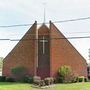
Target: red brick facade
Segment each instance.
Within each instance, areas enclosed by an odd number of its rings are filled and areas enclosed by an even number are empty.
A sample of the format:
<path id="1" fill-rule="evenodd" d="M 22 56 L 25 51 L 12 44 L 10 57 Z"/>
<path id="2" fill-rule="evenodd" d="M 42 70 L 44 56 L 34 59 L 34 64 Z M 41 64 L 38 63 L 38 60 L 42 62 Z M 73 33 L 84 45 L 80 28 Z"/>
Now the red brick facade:
<path id="1" fill-rule="evenodd" d="M 51 76 L 50 75 L 50 52 L 49 45 L 50 47 L 49 42 L 50 44 L 49 39 L 49 31 L 50 31 L 48 27 L 44 24 L 38 29 L 38 40 L 39 38 L 38 43 L 38 64 L 37 71 L 37 75 L 42 77 L 43 78 Z M 44 42 L 45 46 L 44 49 L 45 47 L 44 54 L 43 51 L 43 42 L 39 42 L 43 40 L 43 36 L 46 42 L 45 44 Z"/>
<path id="2" fill-rule="evenodd" d="M 80 54 L 73 46 L 66 38 L 65 40 L 65 37 L 57 28 L 54 24 L 50 22 L 50 37 L 53 38 L 50 42 L 50 76 L 56 76 L 57 71 L 59 67 L 63 65 L 67 65 L 71 66 L 71 69 L 72 67 L 74 73 L 79 75 L 82 76 L 87 76 L 87 64 L 85 60 Z"/>
<path id="3" fill-rule="evenodd" d="M 21 66 L 25 67 L 27 69 L 27 73 L 28 75 L 32 75 L 33 76 L 35 72 L 34 73 L 35 69 L 35 65 L 34 67 L 35 63 L 34 65 L 35 61 L 35 42 L 34 38 L 35 40 L 35 35 L 34 35 L 36 32 L 36 27 L 37 29 L 36 25 L 36 21 L 33 25 L 23 37 L 20 41 L 14 48 L 6 57 L 4 60 L 3 65 L 3 75 L 8 76 L 12 76 L 11 69 L 11 68 Z"/>
<path id="4" fill-rule="evenodd" d="M 71 66 L 71 67 L 75 73 L 81 76 L 87 76 L 87 65 L 85 60 L 80 54 L 66 38 L 65 40 L 65 36 L 58 30 L 54 24 L 50 22 L 50 26 L 49 28 L 45 25 L 44 24 L 38 29 L 37 28 L 37 24 L 36 21 L 24 36 L 15 47 L 6 57 L 4 60 L 3 65 L 3 75 L 8 76 L 13 76 L 11 72 L 11 68 L 18 66 L 24 66 L 27 70 L 27 75 L 31 75 L 32 76 L 36 75 L 40 75 L 42 78 L 50 76 L 56 77 L 57 73 L 59 67 L 63 65 L 67 65 Z M 42 44 L 38 42 L 38 47 L 35 46 L 37 46 L 36 37 L 36 31 L 38 30 L 38 39 L 42 39 L 43 35 L 48 41 L 49 42 L 45 44 L 45 54 L 39 53 L 42 52 Z M 37 47 L 38 49 L 38 63 L 37 60 Z M 37 62 L 39 66 L 40 65 L 41 68 L 37 67 L 36 68 Z M 44 68 L 47 67 L 47 69 Z"/>

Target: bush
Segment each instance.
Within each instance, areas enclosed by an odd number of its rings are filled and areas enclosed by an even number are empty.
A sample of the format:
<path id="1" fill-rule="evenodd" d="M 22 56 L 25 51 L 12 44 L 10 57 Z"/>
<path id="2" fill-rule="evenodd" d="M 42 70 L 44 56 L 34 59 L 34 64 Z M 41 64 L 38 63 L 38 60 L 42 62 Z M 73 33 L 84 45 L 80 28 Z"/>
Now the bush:
<path id="1" fill-rule="evenodd" d="M 67 65 L 63 66 L 60 67 L 58 72 L 59 74 L 60 75 L 64 77 L 70 73 L 71 73 L 72 70 L 71 70 L 70 66 L 65 66 Z"/>
<path id="2" fill-rule="evenodd" d="M 86 77 L 83 76 L 79 76 L 78 78 L 78 82 L 84 82 L 84 78 Z"/>
<path id="3" fill-rule="evenodd" d="M 86 82 L 88 82 L 89 81 L 87 77 L 85 77 L 84 80 Z"/>
<path id="4" fill-rule="evenodd" d="M 83 76 L 79 76 L 77 80 L 77 82 L 88 82 L 88 78 Z"/>
<path id="5" fill-rule="evenodd" d="M 73 78 L 72 83 L 74 83 L 78 82 L 78 77 L 74 77 L 74 80 Z"/>
<path id="6" fill-rule="evenodd" d="M 88 76 L 88 80 L 90 81 L 90 76 Z"/>
<path id="7" fill-rule="evenodd" d="M 72 71 L 70 66 L 69 66 L 63 65 L 65 66 L 61 66 L 59 69 L 58 74 L 58 79 L 57 77 L 58 80 L 56 81 L 63 83 L 65 83 L 72 82 L 72 81 L 74 78 L 75 77 L 73 72 Z"/>
<path id="8" fill-rule="evenodd" d="M 8 77 L 6 78 L 6 82 L 15 82 L 14 78 Z"/>
<path id="9" fill-rule="evenodd" d="M 13 67 L 11 70 L 12 74 L 17 75 L 18 73 L 18 75 L 24 72 L 25 70 L 25 68 L 21 66 L 17 66 L 19 67 Z"/>
<path id="10" fill-rule="evenodd" d="M 6 80 L 6 76 L 0 76 L 0 82 L 5 82 Z"/>
<path id="11" fill-rule="evenodd" d="M 16 66 L 18 67 L 13 67 L 11 70 L 11 72 L 14 76 L 17 81 L 21 81 L 25 75 L 26 73 L 26 68 L 25 68 L 22 66 Z"/>
<path id="12" fill-rule="evenodd" d="M 64 81 L 64 77 L 60 76 L 58 76 L 56 80 L 56 83 L 63 83 Z"/>
<path id="13" fill-rule="evenodd" d="M 33 77 L 29 76 L 25 76 L 23 79 L 23 82 L 28 83 L 33 83 Z"/>

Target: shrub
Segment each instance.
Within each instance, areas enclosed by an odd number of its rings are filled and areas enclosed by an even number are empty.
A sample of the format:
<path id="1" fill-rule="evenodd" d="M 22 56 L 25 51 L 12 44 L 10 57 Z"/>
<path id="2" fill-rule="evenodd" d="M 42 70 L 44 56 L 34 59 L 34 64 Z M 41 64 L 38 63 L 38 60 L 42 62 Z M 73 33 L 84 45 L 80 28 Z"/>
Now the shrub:
<path id="1" fill-rule="evenodd" d="M 59 75 L 56 79 L 56 83 L 63 83 L 64 81 L 64 77 L 63 77 Z"/>
<path id="2" fill-rule="evenodd" d="M 78 78 L 78 82 L 84 82 L 84 78 L 86 77 L 83 76 L 79 76 Z"/>
<path id="3" fill-rule="evenodd" d="M 71 70 L 70 66 L 65 66 L 67 65 L 63 66 L 60 67 L 58 73 L 59 71 L 59 75 L 63 76 L 64 78 L 64 76 L 69 74 L 70 72 L 71 74 Z"/>
<path id="4" fill-rule="evenodd" d="M 19 67 L 13 67 L 11 70 L 12 73 L 15 74 L 19 74 L 25 71 L 25 68 L 21 66 L 17 66 Z"/>
<path id="5" fill-rule="evenodd" d="M 90 81 L 90 76 L 88 76 L 88 80 Z"/>
<path id="6" fill-rule="evenodd" d="M 85 77 L 84 80 L 86 82 L 88 82 L 89 81 L 87 77 Z"/>
<path id="7" fill-rule="evenodd" d="M 26 73 L 26 68 L 25 68 L 22 66 L 16 66 L 18 67 L 14 67 L 11 69 L 11 73 L 14 75 L 15 79 L 20 81 L 21 80 L 22 80 Z"/>
<path id="8" fill-rule="evenodd" d="M 63 83 L 61 82 L 65 83 L 72 82 L 72 81 L 74 78 L 75 77 L 73 72 L 72 71 L 70 66 L 63 65 L 65 66 L 61 66 L 59 69 L 58 74 L 58 82 L 59 82 Z"/>
<path id="9" fill-rule="evenodd" d="M 8 77 L 6 77 L 6 82 L 15 82 L 14 78 Z"/>
<path id="10" fill-rule="evenodd" d="M 5 82 L 6 80 L 6 76 L 0 76 L 0 82 Z"/>
<path id="11" fill-rule="evenodd" d="M 74 80 L 73 78 L 72 83 L 74 83 L 78 82 L 78 77 L 74 77 Z"/>
<path id="12" fill-rule="evenodd" d="M 79 76 L 77 80 L 77 82 L 88 82 L 88 78 L 83 76 Z"/>
<path id="13" fill-rule="evenodd" d="M 33 77 L 29 76 L 25 76 L 23 79 L 23 82 L 28 83 L 33 83 Z"/>

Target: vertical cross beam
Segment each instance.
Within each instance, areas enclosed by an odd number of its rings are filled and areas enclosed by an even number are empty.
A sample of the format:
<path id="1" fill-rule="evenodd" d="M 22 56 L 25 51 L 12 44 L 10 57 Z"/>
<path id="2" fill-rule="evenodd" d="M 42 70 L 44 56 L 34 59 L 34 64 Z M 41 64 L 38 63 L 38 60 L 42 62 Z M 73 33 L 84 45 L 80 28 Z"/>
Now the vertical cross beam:
<path id="1" fill-rule="evenodd" d="M 45 43 L 49 41 L 45 40 L 44 35 L 42 40 L 39 41 L 42 43 L 43 47 L 42 51 L 43 49 L 43 55 L 45 52 Z"/>

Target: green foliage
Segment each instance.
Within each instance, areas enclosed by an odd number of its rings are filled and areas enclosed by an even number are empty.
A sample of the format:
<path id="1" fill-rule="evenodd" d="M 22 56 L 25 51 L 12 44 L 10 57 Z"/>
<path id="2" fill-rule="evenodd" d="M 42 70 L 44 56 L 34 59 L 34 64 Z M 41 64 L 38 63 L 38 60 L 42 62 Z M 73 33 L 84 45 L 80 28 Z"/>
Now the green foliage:
<path id="1" fill-rule="evenodd" d="M 69 74 L 70 72 L 71 74 L 71 70 L 70 66 L 68 66 L 64 65 L 66 66 L 61 66 L 59 69 L 59 74 L 63 77 Z"/>
<path id="2" fill-rule="evenodd" d="M 74 77 L 74 80 L 73 78 L 72 83 L 74 83 L 78 82 L 78 77 Z"/>
<path id="3" fill-rule="evenodd" d="M 87 77 L 85 77 L 84 80 L 86 82 L 88 82 L 89 81 Z"/>
<path id="4" fill-rule="evenodd" d="M 8 77 L 6 77 L 6 82 L 15 82 L 14 78 Z"/>
<path id="5" fill-rule="evenodd" d="M 14 82 L 14 79 L 10 77 L 2 76 L 0 76 L 0 82 Z"/>
<path id="6" fill-rule="evenodd" d="M 60 75 L 59 74 L 56 80 L 56 83 L 63 83 L 64 81 L 64 77 L 63 77 Z"/>
<path id="7" fill-rule="evenodd" d="M 33 83 L 33 77 L 29 76 L 25 76 L 23 79 L 23 82 L 28 83 Z"/>
<path id="8" fill-rule="evenodd" d="M 88 82 L 88 78 L 83 76 L 80 76 L 77 78 L 77 82 Z"/>
<path id="9" fill-rule="evenodd" d="M 88 76 L 88 80 L 90 81 L 90 76 Z"/>
<path id="10" fill-rule="evenodd" d="M 5 82 L 6 81 L 6 77 L 4 76 L 0 76 L 0 82 Z"/>
<path id="11" fill-rule="evenodd" d="M 16 80 L 20 80 L 19 81 L 23 79 L 23 77 L 25 77 L 26 72 L 26 68 L 22 66 L 16 66 L 18 67 L 13 67 L 11 70 L 11 72 L 14 76 Z"/>
<path id="12" fill-rule="evenodd" d="M 58 74 L 58 79 L 57 77 L 58 80 L 56 81 L 63 83 L 61 82 L 65 83 L 72 82 L 72 81 L 75 77 L 70 66 L 69 66 L 63 65 L 65 66 L 61 66 L 59 69 Z"/>
<path id="13" fill-rule="evenodd" d="M 24 72 L 25 70 L 25 68 L 21 66 L 17 66 L 19 67 L 13 67 L 11 70 L 12 73 L 15 74 L 20 74 Z"/>
<path id="14" fill-rule="evenodd" d="M 78 78 L 78 82 L 84 82 L 84 76 L 79 76 Z"/>

